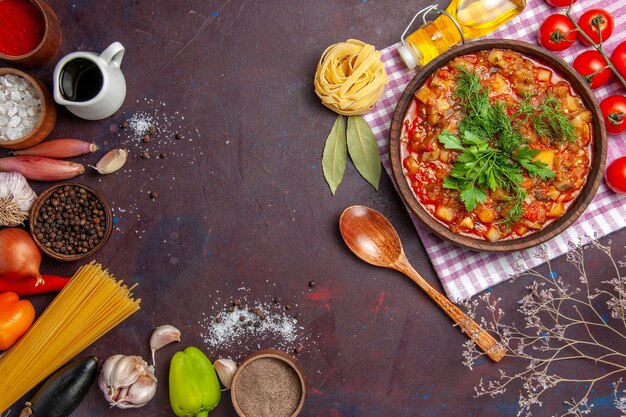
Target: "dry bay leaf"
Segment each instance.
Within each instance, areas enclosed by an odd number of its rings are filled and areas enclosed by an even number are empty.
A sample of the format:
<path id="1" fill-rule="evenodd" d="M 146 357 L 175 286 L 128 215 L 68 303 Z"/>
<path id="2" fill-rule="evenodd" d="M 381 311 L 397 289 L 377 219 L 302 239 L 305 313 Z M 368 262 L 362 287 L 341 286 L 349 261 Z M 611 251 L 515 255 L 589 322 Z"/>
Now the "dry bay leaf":
<path id="1" fill-rule="evenodd" d="M 330 188 L 333 195 L 341 182 L 344 175 L 346 163 L 346 130 L 344 121 L 344 117 L 340 115 L 336 120 L 330 133 L 327 138 L 323 152 L 322 163 L 324 176 Z"/>
<path id="2" fill-rule="evenodd" d="M 355 166 L 361 175 L 378 191 L 381 170 L 381 163 L 378 145 L 373 133 L 365 121 L 361 116 L 351 116 L 348 118 L 347 131 L 347 145 L 350 156 Z"/>

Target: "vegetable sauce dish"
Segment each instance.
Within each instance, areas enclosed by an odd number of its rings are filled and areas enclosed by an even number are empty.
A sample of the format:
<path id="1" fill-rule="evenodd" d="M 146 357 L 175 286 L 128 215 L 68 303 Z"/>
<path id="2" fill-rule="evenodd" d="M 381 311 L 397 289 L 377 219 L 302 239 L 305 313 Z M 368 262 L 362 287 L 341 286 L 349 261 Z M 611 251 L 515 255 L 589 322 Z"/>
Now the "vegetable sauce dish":
<path id="1" fill-rule="evenodd" d="M 469 43 L 449 51 L 430 63 L 411 81 L 398 103 L 391 126 L 390 149 L 394 176 L 402 197 L 417 216 L 437 234 L 455 243 L 477 250 L 508 251 L 531 247 L 554 237 L 575 221 L 591 201 L 601 180 L 606 156 L 606 135 L 597 103 L 586 82 L 563 61 L 544 50 L 522 42 L 506 40 L 488 40 Z"/>

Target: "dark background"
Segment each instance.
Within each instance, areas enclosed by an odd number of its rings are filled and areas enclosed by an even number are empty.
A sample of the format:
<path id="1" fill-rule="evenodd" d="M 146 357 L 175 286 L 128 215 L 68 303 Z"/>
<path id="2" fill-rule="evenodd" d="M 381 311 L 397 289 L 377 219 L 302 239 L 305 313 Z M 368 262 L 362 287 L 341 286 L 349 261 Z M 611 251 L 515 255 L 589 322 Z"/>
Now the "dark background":
<path id="1" fill-rule="evenodd" d="M 354 0 L 328 1 L 241 1 L 55 0 L 49 2 L 59 16 L 64 34 L 60 56 L 76 50 L 101 51 L 114 41 L 120 41 L 127 49 L 122 66 L 129 87 L 124 107 L 110 119 L 94 122 L 82 121 L 62 108 L 52 138 L 75 137 L 96 141 L 102 148 L 98 154 L 76 159 L 93 165 L 105 151 L 118 147 L 130 148 L 131 158 L 125 170 L 102 178 L 90 171 L 78 180 L 103 192 L 110 199 L 118 222 L 109 243 L 94 257 L 119 277 L 140 284 L 134 293 L 142 299 L 142 309 L 86 351 L 103 359 L 115 353 L 149 355 L 148 340 L 154 327 L 168 322 L 183 330 L 183 343 L 162 350 L 157 371 L 160 383 L 156 398 L 141 410 L 111 410 L 95 386 L 73 416 L 139 416 L 172 415 L 167 395 L 167 364 L 173 352 L 191 344 L 201 348 L 213 359 L 220 355 L 240 360 L 257 349 L 274 346 L 274 342 L 248 340 L 227 349 L 207 348 L 201 336 L 203 318 L 223 311 L 232 298 L 245 296 L 249 302 L 270 302 L 277 295 L 293 305 L 300 318 L 303 350 L 298 356 L 308 376 L 309 390 L 302 416 L 346 417 L 353 416 L 516 416 L 519 385 L 512 386 L 502 397 L 473 399 L 474 387 L 483 378 L 497 377 L 498 368 L 510 370 L 519 366 L 508 358 L 498 365 L 482 360 L 473 372 L 461 365 L 464 337 L 436 307 L 409 280 L 395 272 L 366 265 L 349 252 L 340 238 L 337 223 L 339 214 L 349 205 L 364 204 L 381 212 L 394 224 L 416 269 L 437 288 L 442 289 L 391 180 L 383 172 L 378 193 L 362 179 L 350 163 L 335 197 L 331 195 L 320 170 L 321 151 L 336 115 L 320 105 L 311 84 L 317 61 L 327 45 L 353 37 L 383 48 L 395 42 L 414 13 L 430 1 Z M 117 124 L 139 112 L 169 116 L 177 125 L 160 131 L 150 145 L 129 141 L 128 132 L 118 132 Z M 494 295 L 502 298 L 507 315 L 514 321 L 516 305 L 530 281 L 522 279 L 493 288 Z M 584 389 L 583 384 L 546 393 L 544 407 L 535 411 L 536 417 L 566 412 L 561 403 Z M 592 393 L 596 416 L 620 415 L 612 407 L 608 380 Z M 589 252 L 593 284 L 609 277 L 608 264 Z M 79 265 L 44 261 L 43 271 L 72 274 Z M 227 393 L 211 416 L 236 416 Z M 573 280 L 578 276 L 563 258 L 553 264 L 560 274 Z M 50 85 L 55 61 L 32 72 Z M 624 232 L 612 236 L 617 259 L 623 256 Z M 51 297 L 33 297 L 40 313 Z M 150 161 L 138 158 L 142 149 L 152 152 Z M 180 130 L 186 139 L 174 142 L 172 132 Z M 169 153 L 166 160 L 154 159 L 163 149 Z M 147 192 L 156 191 L 161 197 L 151 202 Z M 307 285 L 312 279 L 318 283 L 312 290 Z M 39 192 L 48 184 L 36 184 Z"/>

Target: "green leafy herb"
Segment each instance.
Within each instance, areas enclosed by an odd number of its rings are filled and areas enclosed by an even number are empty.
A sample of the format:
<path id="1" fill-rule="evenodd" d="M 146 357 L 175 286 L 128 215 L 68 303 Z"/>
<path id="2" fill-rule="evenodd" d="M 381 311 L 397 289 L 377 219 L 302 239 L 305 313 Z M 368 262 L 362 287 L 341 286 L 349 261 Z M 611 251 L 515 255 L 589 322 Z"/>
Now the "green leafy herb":
<path id="1" fill-rule="evenodd" d="M 381 171 L 381 165 L 379 149 L 373 133 L 361 116 L 348 116 L 347 133 L 347 145 L 350 156 L 360 174 L 376 189 L 378 188 Z"/>
<path id="2" fill-rule="evenodd" d="M 330 133 L 326 141 L 325 146 L 323 151 L 322 164 L 324 176 L 330 188 L 333 195 L 341 182 L 344 175 L 346 163 L 346 130 L 343 116 L 339 116 L 336 120 Z"/>
<path id="3" fill-rule="evenodd" d="M 544 179 L 554 178 L 555 174 L 545 163 L 534 159 L 540 151 L 529 147 L 524 144 L 526 140 L 522 132 L 522 127 L 530 121 L 537 134 L 561 141 L 573 138 L 573 126 L 563 114 L 556 99 L 549 97 L 539 106 L 533 106 L 530 101 L 530 95 L 525 95 L 518 109 L 510 116 L 505 102 L 492 103 L 489 97 L 489 88 L 482 86 L 478 74 L 459 65 L 458 71 L 456 95 L 467 116 L 459 123 L 459 137 L 445 130 L 439 135 L 438 140 L 445 148 L 460 152 L 455 164 L 443 183 L 444 188 L 459 190 L 459 195 L 467 211 L 471 211 L 486 200 L 488 190 L 494 191 L 502 188 L 509 196 L 505 201 L 506 215 L 504 222 L 510 223 L 518 221 L 523 214 L 523 203 L 527 195 L 522 186 L 524 170 L 529 176 Z"/>
<path id="4" fill-rule="evenodd" d="M 575 139 L 574 128 L 570 121 L 566 117 L 561 110 L 559 101 L 553 97 L 547 97 L 543 103 L 538 108 L 539 112 L 536 117 L 532 120 L 533 128 L 539 136 L 545 137 L 549 137 L 559 142 L 563 142 L 567 140 L 572 141 Z"/>
<path id="5" fill-rule="evenodd" d="M 460 64 L 457 68 L 460 71 L 457 79 L 457 86 L 455 93 L 461 102 L 468 103 L 473 98 L 477 96 L 483 87 L 478 74 L 469 70 Z"/>

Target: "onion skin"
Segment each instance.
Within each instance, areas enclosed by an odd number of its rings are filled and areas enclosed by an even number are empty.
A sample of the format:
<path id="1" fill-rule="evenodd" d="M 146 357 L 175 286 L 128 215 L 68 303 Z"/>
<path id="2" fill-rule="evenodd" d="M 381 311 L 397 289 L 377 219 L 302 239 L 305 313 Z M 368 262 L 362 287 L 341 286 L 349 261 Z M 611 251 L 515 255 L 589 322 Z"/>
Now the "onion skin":
<path id="1" fill-rule="evenodd" d="M 39 156 L 53 158 L 68 158 L 92 153 L 98 150 L 98 146 L 94 143 L 87 142 L 77 139 L 58 139 L 56 140 L 46 141 L 27 149 L 17 150 L 12 152 L 12 155 L 19 156 Z"/>
<path id="2" fill-rule="evenodd" d="M 84 166 L 80 164 L 71 162 L 36 156 L 14 156 L 10 157 L 0 158 L 0 171 L 4 172 L 13 171 L 18 172 L 28 179 L 43 181 L 56 181 L 69 179 L 84 173 Z"/>
<path id="3" fill-rule="evenodd" d="M 41 253 L 29 233 L 21 229 L 15 228 L 8 228 L 0 230 L 0 277 L 12 279 L 20 279 L 30 277 L 36 277 L 41 284 L 42 280 L 39 270 L 42 257 Z"/>

